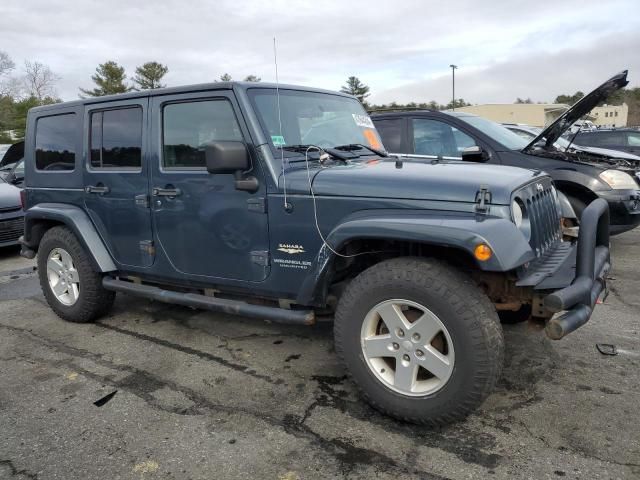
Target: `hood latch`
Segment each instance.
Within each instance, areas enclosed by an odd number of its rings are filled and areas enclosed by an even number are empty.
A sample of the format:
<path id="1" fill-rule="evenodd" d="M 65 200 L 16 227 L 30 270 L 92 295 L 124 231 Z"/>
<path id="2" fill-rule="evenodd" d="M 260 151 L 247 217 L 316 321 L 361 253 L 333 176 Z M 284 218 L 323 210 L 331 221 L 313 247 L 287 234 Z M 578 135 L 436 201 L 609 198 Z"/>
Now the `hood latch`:
<path id="1" fill-rule="evenodd" d="M 488 185 L 480 185 L 480 190 L 477 192 L 475 201 L 477 206 L 475 208 L 477 212 L 485 213 L 488 212 L 492 197 Z"/>

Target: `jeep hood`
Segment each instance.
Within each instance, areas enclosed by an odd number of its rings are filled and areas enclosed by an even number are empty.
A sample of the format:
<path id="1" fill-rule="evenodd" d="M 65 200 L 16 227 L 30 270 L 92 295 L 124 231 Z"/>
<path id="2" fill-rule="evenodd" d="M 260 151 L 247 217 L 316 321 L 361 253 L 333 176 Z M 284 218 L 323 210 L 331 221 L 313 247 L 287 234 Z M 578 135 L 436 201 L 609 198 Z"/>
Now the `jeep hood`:
<path id="1" fill-rule="evenodd" d="M 539 176 L 540 172 L 521 168 L 480 164 L 470 164 L 466 162 L 427 163 L 415 162 L 397 162 L 393 159 L 355 162 L 345 165 L 336 165 L 311 172 L 313 176 L 312 184 L 315 196 L 367 197 L 475 203 L 477 191 L 486 186 L 490 190 L 492 197 L 492 204 L 510 204 L 512 192 L 524 184 Z M 287 172 L 288 190 L 309 194 L 306 168 Z"/>
<path id="2" fill-rule="evenodd" d="M 525 153 L 532 153 L 535 145 L 544 140 L 545 148 L 551 148 L 556 141 L 578 120 L 588 113 L 601 102 L 605 100 L 614 92 L 624 87 L 628 84 L 627 75 L 628 71 L 624 70 L 611 78 L 581 99 L 560 116 L 551 124 L 547 127 L 522 150 Z"/>

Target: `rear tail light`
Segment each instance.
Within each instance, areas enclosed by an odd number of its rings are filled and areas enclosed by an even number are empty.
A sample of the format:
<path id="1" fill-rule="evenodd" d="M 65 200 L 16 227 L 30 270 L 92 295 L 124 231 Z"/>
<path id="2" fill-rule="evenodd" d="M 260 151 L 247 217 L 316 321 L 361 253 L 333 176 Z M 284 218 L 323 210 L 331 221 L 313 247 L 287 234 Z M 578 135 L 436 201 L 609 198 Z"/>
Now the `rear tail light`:
<path id="1" fill-rule="evenodd" d="M 23 210 L 26 210 L 26 190 L 24 189 L 23 188 L 20 192 L 20 194 L 21 206 Z"/>

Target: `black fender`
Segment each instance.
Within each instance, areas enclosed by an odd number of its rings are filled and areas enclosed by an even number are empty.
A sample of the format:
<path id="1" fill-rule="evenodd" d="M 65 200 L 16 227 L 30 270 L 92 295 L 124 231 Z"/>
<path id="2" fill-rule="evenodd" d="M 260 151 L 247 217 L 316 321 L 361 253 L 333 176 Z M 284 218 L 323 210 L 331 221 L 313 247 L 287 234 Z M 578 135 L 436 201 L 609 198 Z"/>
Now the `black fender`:
<path id="1" fill-rule="evenodd" d="M 567 189 L 588 192 L 594 197 L 598 196 L 598 192 L 607 191 L 611 190 L 610 186 L 603 181 L 599 179 L 598 174 L 605 170 L 602 168 L 592 167 L 588 173 L 585 173 L 576 169 L 564 168 L 551 170 L 550 175 L 556 184 L 556 188 L 560 191 L 564 191 Z"/>
<path id="2" fill-rule="evenodd" d="M 332 248 L 323 245 L 312 264 L 311 271 L 302 285 L 296 301 L 303 305 L 313 305 L 322 303 L 326 294 L 331 266 L 336 256 L 332 250 L 338 251 L 346 242 L 357 239 L 376 239 L 405 241 L 449 247 L 463 251 L 475 258 L 473 254 L 475 247 L 482 242 L 493 250 L 493 256 L 485 262 L 476 261 L 478 268 L 485 271 L 506 272 L 514 269 L 535 258 L 535 255 L 526 239 L 513 222 L 504 218 L 448 214 L 444 212 L 437 214 L 418 213 L 412 214 L 400 211 L 387 211 L 383 214 L 380 210 L 355 214 L 336 226 L 327 237 L 327 242 Z"/>
<path id="3" fill-rule="evenodd" d="M 117 270 L 116 266 L 104 243 L 87 214 L 79 207 L 72 205 L 60 203 L 43 203 L 28 209 L 25 213 L 25 234 L 22 240 L 23 245 L 36 251 L 45 229 L 38 228 L 38 224 L 48 224 L 52 222 L 64 225 L 71 229 L 89 254 L 93 261 L 95 270 L 102 272 L 108 272 Z"/>
<path id="4" fill-rule="evenodd" d="M 571 219 L 577 219 L 577 216 L 573 208 L 566 195 L 562 191 L 557 190 L 558 199 L 560 204 L 561 210 L 561 217 Z"/>

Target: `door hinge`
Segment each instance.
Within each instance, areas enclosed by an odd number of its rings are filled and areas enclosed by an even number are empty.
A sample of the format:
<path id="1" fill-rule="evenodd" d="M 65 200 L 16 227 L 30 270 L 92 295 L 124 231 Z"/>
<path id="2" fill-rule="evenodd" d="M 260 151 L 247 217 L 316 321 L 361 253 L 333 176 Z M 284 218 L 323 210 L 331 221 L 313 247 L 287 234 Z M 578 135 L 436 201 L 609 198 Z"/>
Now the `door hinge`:
<path id="1" fill-rule="evenodd" d="M 251 251 L 250 253 L 251 257 L 251 261 L 254 263 L 265 267 L 270 265 L 269 255 L 268 251 L 262 250 L 264 251 Z"/>
<path id="2" fill-rule="evenodd" d="M 150 256 L 155 256 L 155 249 L 154 242 L 151 240 L 143 240 L 139 242 L 139 247 L 142 252 Z"/>
<path id="3" fill-rule="evenodd" d="M 149 208 L 149 198 L 147 194 L 139 194 L 141 195 L 136 195 L 134 198 L 136 206 L 139 206 L 145 208 Z"/>
<path id="4" fill-rule="evenodd" d="M 267 213 L 267 205 L 266 198 L 262 197 L 257 197 L 255 198 L 251 198 L 247 199 L 247 206 L 249 211 L 259 213 Z"/>
<path id="5" fill-rule="evenodd" d="M 475 209 L 479 212 L 485 213 L 489 210 L 489 206 L 492 198 L 491 193 L 487 185 L 480 185 L 480 190 L 477 192 L 475 201 L 476 203 Z"/>

